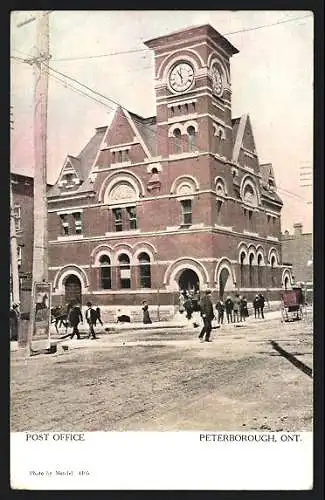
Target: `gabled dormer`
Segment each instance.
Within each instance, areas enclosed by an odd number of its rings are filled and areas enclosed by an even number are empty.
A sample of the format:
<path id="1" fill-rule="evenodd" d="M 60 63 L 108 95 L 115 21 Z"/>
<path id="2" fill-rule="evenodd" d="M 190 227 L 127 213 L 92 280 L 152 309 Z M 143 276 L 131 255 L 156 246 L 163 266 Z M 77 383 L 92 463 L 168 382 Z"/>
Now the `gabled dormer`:
<path id="1" fill-rule="evenodd" d="M 270 162 L 266 164 L 261 164 L 260 167 L 261 181 L 263 188 L 267 190 L 268 191 L 272 192 L 276 191 L 276 185 L 274 173 L 273 166 Z"/>
<path id="2" fill-rule="evenodd" d="M 65 161 L 61 172 L 58 181 L 58 187 L 62 190 L 74 190 L 78 188 L 78 187 L 83 181 L 80 174 L 80 159 L 74 157 L 68 154 Z"/>
<path id="3" fill-rule="evenodd" d="M 239 118 L 233 119 L 232 122 L 234 133 L 234 140 L 232 160 L 236 163 L 250 171 L 257 173 L 259 173 L 259 164 L 251 122 L 248 113 Z"/>

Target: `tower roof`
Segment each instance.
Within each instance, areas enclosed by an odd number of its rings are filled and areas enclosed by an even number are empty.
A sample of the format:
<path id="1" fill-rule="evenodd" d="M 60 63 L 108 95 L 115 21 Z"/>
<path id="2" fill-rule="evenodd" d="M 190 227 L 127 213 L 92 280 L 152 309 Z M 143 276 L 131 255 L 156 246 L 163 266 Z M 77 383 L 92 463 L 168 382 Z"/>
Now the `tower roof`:
<path id="1" fill-rule="evenodd" d="M 190 39 L 195 37 L 202 38 L 209 38 L 218 45 L 219 45 L 231 55 L 233 55 L 239 52 L 239 50 L 231 44 L 228 40 L 209 24 L 202 25 L 192 26 L 179 30 L 170 33 L 144 42 L 147 47 L 154 49 L 158 48 L 163 45 L 172 44 L 179 41 L 184 41 L 185 37 L 186 38 Z"/>

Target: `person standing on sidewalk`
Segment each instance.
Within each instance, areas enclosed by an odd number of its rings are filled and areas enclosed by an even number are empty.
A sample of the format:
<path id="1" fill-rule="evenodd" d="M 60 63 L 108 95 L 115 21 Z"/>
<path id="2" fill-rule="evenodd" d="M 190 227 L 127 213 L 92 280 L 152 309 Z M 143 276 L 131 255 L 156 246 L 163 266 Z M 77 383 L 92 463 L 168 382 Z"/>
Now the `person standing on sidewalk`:
<path id="1" fill-rule="evenodd" d="M 88 323 L 89 327 L 89 331 L 88 338 L 96 339 L 97 338 L 94 330 L 94 325 L 96 325 L 97 318 L 97 314 L 95 309 L 93 309 L 92 304 L 91 302 L 87 302 L 87 304 L 86 304 L 88 308 L 85 315 L 87 323 Z"/>
<path id="2" fill-rule="evenodd" d="M 18 334 L 19 314 L 19 309 L 18 311 L 19 305 L 20 304 L 14 303 L 10 309 L 10 317 L 9 315 L 10 321 L 10 340 L 14 340 L 17 341 L 18 339 Z"/>
<path id="3" fill-rule="evenodd" d="M 149 314 L 148 305 L 146 301 L 144 301 L 142 302 L 143 308 L 142 306 L 143 314 L 143 323 L 146 324 L 151 324 L 152 322 Z"/>
<path id="4" fill-rule="evenodd" d="M 69 315 L 69 322 L 73 329 L 72 333 L 70 337 L 71 339 L 76 335 L 78 340 L 79 338 L 80 340 L 80 333 L 78 328 L 79 322 L 83 322 L 83 318 L 79 303 L 75 303 L 70 310 Z"/>
<path id="5" fill-rule="evenodd" d="M 260 296 L 256 295 L 253 301 L 253 305 L 254 309 L 255 319 L 258 318 L 260 318 L 260 302 L 259 297 Z"/>
<path id="6" fill-rule="evenodd" d="M 245 297 L 243 297 L 241 298 L 240 307 L 240 321 L 245 321 L 248 316 L 248 312 L 247 301 Z"/>
<path id="7" fill-rule="evenodd" d="M 216 304 L 216 309 L 218 313 L 218 324 L 223 324 L 224 316 L 225 305 L 221 298 L 220 298 Z"/>
<path id="8" fill-rule="evenodd" d="M 214 317 L 213 309 L 213 305 L 211 299 L 211 291 L 206 289 L 205 295 L 200 302 L 201 315 L 203 319 L 204 324 L 199 336 L 199 339 L 202 341 L 211 342 L 210 337 L 212 329 L 212 321 Z"/>
<path id="9" fill-rule="evenodd" d="M 228 296 L 225 302 L 226 315 L 227 317 L 228 324 L 233 322 L 233 316 L 232 318 L 233 310 L 233 301 L 230 296 Z"/>
<path id="10" fill-rule="evenodd" d="M 101 319 L 101 311 L 98 305 L 96 308 L 96 318 L 95 327 L 97 322 L 98 321 L 101 325 L 102 327 L 103 325 L 103 323 Z"/>
<path id="11" fill-rule="evenodd" d="M 184 303 L 184 305 L 183 303 L 186 312 L 186 316 L 188 320 L 191 320 L 193 311 L 193 307 L 191 297 L 189 296 L 188 295 Z"/>
<path id="12" fill-rule="evenodd" d="M 259 303 L 261 315 L 262 319 L 264 319 L 264 313 L 265 299 L 262 293 L 259 293 Z"/>
<path id="13" fill-rule="evenodd" d="M 233 301 L 233 318 L 234 322 L 239 322 L 240 304 L 241 300 L 238 293 L 237 293 Z"/>

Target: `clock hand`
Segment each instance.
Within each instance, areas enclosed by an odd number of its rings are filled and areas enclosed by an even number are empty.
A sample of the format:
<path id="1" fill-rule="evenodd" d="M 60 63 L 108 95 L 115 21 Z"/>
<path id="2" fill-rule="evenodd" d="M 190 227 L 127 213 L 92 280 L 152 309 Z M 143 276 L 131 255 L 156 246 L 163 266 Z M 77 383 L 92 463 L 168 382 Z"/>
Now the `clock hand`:
<path id="1" fill-rule="evenodd" d="M 182 74 L 180 70 L 178 70 L 178 73 L 180 77 L 182 82 L 183 82 L 183 78 Z"/>

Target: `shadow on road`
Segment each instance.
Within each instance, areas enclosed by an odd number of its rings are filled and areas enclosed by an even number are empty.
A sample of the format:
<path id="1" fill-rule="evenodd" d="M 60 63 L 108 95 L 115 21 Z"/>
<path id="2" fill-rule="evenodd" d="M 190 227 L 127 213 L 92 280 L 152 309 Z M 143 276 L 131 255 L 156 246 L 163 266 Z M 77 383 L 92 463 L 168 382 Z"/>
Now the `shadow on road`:
<path id="1" fill-rule="evenodd" d="M 270 343 L 275 350 L 289 361 L 295 366 L 307 375 L 312 378 L 312 369 L 299 360 L 292 354 L 283 349 L 278 343 L 270 339 Z"/>

